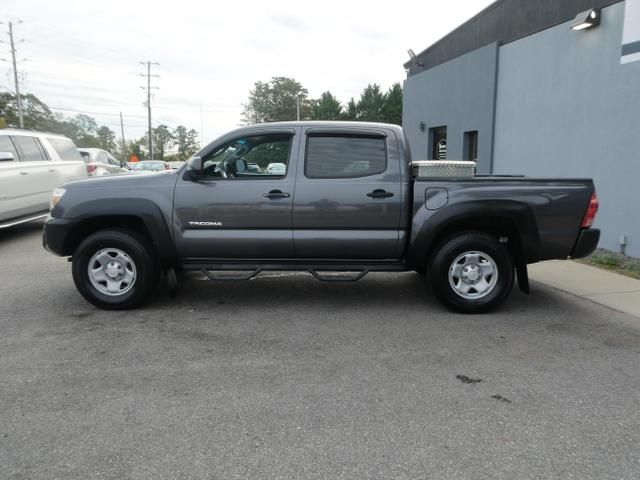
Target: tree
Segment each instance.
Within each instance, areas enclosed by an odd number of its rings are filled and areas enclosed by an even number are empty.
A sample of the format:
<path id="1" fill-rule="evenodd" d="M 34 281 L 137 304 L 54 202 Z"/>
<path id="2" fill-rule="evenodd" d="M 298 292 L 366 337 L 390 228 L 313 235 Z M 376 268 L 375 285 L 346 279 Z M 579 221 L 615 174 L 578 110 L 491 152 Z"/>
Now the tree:
<path id="1" fill-rule="evenodd" d="M 308 91 L 298 82 L 291 78 L 285 77 L 274 77 L 268 82 L 255 82 L 253 90 L 250 91 L 248 102 L 244 105 L 243 122 L 249 124 L 280 121 L 296 120 L 296 99 L 299 99 L 300 111 L 300 119 L 310 119 L 311 109 L 311 103 L 308 98 Z"/>
<path id="2" fill-rule="evenodd" d="M 29 129 L 55 132 L 58 123 L 54 115 L 47 105 L 32 94 L 21 95 L 23 111 L 24 127 Z M 2 92 L 0 95 L 0 115 L 3 116 L 8 127 L 19 128 L 19 117 L 17 105 L 17 99 L 14 94 L 7 92 Z"/>
<path id="3" fill-rule="evenodd" d="M 100 148 L 111 152 L 115 151 L 116 147 L 115 134 L 111 129 L 106 126 L 101 126 L 96 133 L 97 140 Z"/>
<path id="4" fill-rule="evenodd" d="M 402 87 L 399 83 L 395 83 L 390 88 L 385 96 L 385 101 L 382 110 L 384 122 L 400 125 L 402 124 L 403 93 Z"/>
<path id="5" fill-rule="evenodd" d="M 320 98 L 314 101 L 312 106 L 311 117 L 312 120 L 339 120 L 343 113 L 341 102 L 329 91 L 322 93 Z"/>
<path id="6" fill-rule="evenodd" d="M 199 143 L 197 139 L 198 134 L 196 130 L 192 129 L 189 130 L 181 125 L 176 127 L 173 133 L 177 150 L 177 158 L 183 160 L 184 160 L 196 153 L 199 148 Z"/>
<path id="7" fill-rule="evenodd" d="M 76 125 L 79 131 L 84 135 L 92 135 L 96 133 L 98 129 L 97 121 L 91 117 L 85 114 L 78 114 L 70 120 L 72 124 Z"/>
<path id="8" fill-rule="evenodd" d="M 385 95 L 380 91 L 380 86 L 374 83 L 367 85 L 363 91 L 357 105 L 358 115 L 358 120 L 377 122 L 383 121 L 384 117 L 382 111 L 385 101 Z"/>
<path id="9" fill-rule="evenodd" d="M 347 105 L 346 109 L 343 113 L 342 118 L 344 120 L 353 121 L 358 120 L 358 108 L 354 98 L 351 98 Z"/>
<path id="10" fill-rule="evenodd" d="M 127 150 L 130 152 L 130 155 L 135 155 L 141 160 L 147 157 L 147 153 L 144 151 L 143 147 L 145 143 L 145 139 L 149 137 L 144 137 L 144 138 L 136 140 L 129 141 Z"/>
<path id="11" fill-rule="evenodd" d="M 152 129 L 153 153 L 154 160 L 163 160 L 167 150 L 172 144 L 174 140 L 174 136 L 166 125 L 162 124 Z M 148 147 L 148 130 L 144 137 L 140 139 L 140 143 Z"/>

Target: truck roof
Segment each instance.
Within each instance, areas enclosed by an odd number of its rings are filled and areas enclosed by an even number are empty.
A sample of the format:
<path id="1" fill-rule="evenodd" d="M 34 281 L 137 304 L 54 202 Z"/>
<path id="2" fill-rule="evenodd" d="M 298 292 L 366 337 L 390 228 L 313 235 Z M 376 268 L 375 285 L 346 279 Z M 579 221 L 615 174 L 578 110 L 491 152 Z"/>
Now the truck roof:
<path id="1" fill-rule="evenodd" d="M 377 122 L 349 121 L 327 121 L 306 120 L 302 121 L 294 121 L 272 122 L 246 125 L 240 128 L 245 128 L 265 126 L 288 126 L 293 127 L 297 126 L 310 127 L 354 127 L 387 128 L 401 129 L 400 125 Z"/>

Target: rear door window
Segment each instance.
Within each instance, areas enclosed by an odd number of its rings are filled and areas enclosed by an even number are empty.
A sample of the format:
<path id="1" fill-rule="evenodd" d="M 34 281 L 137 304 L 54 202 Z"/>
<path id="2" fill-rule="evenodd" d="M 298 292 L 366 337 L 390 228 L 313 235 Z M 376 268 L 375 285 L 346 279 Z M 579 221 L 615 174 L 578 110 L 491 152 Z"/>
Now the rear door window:
<path id="1" fill-rule="evenodd" d="M 350 178 L 363 177 L 381 174 L 386 171 L 387 163 L 386 143 L 384 137 L 376 136 L 362 136 L 312 135 L 307 138 L 306 159 L 305 170 L 307 178 Z"/>
<path id="2" fill-rule="evenodd" d="M 28 136 L 11 136 L 12 140 L 16 146 L 20 153 L 20 160 L 25 162 L 32 161 L 45 161 L 49 160 L 48 156 L 37 138 Z"/>
<path id="3" fill-rule="evenodd" d="M 9 136 L 5 135 L 0 135 L 0 152 L 7 152 L 12 154 L 15 161 L 18 161 L 19 159 L 18 153 L 14 145 Z"/>
<path id="4" fill-rule="evenodd" d="M 67 138 L 59 137 L 47 137 L 47 139 L 56 152 L 59 156 L 61 160 L 83 160 L 73 141 Z"/>

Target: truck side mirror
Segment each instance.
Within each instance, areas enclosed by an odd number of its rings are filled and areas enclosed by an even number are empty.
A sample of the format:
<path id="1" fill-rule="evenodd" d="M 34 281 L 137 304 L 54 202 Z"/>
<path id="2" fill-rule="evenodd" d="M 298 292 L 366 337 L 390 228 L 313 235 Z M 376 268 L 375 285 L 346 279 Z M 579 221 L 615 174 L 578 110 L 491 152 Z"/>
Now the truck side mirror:
<path id="1" fill-rule="evenodd" d="M 187 165 L 186 172 L 190 178 L 195 179 L 202 177 L 204 174 L 203 165 L 203 161 L 201 157 L 197 156 L 193 156 L 187 161 Z"/>
<path id="2" fill-rule="evenodd" d="M 12 152 L 6 152 L 2 151 L 4 152 L 0 152 L 0 161 L 14 161 L 14 157 Z"/>

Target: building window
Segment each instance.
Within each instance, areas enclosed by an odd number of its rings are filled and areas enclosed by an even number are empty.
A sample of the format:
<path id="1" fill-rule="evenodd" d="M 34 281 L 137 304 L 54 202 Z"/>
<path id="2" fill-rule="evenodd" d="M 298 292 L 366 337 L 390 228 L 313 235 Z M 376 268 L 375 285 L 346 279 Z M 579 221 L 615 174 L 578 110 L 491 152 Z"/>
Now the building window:
<path id="1" fill-rule="evenodd" d="M 468 161 L 472 161 L 476 162 L 478 155 L 478 131 L 469 131 L 464 133 L 464 149 L 463 153 L 464 155 L 464 159 Z"/>
<path id="2" fill-rule="evenodd" d="M 431 145 L 430 152 L 431 150 L 431 160 L 447 160 L 447 128 L 448 127 L 444 126 L 439 127 L 431 128 L 429 137 Z"/>

